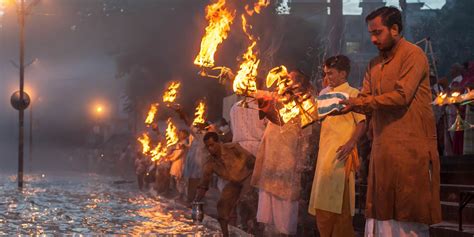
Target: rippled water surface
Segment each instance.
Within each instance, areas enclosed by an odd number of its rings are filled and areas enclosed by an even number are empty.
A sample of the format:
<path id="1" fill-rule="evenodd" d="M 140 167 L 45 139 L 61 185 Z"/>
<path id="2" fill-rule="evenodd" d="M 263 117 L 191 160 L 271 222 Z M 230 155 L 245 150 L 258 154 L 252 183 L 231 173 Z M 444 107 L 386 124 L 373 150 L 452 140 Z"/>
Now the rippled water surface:
<path id="1" fill-rule="evenodd" d="M 211 236 L 218 234 L 217 230 L 206 227 L 193 225 L 190 215 L 190 211 L 166 199 L 138 192 L 134 182 L 119 181 L 115 178 L 89 174 L 45 175 L 40 174 L 25 177 L 25 186 L 22 192 L 17 191 L 16 176 L 0 175 L 0 235 L 23 234 L 154 234 L 198 235 Z"/>

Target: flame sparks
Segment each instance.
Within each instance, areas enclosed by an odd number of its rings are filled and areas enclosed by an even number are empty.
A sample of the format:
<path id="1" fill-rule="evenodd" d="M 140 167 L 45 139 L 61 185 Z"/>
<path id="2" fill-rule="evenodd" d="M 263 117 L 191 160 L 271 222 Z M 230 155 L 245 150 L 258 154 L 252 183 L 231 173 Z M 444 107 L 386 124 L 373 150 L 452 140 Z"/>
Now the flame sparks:
<path id="1" fill-rule="evenodd" d="M 170 118 L 167 121 L 166 138 L 166 147 L 169 147 L 174 145 L 178 143 L 179 140 L 177 132 L 178 129 L 177 128 L 173 123 Z"/>
<path id="2" fill-rule="evenodd" d="M 142 144 L 142 152 L 143 154 L 147 154 L 150 150 L 150 139 L 148 135 L 144 133 L 144 135 L 143 133 L 141 138 L 140 136 L 137 140 Z"/>
<path id="3" fill-rule="evenodd" d="M 204 124 L 205 123 L 205 119 L 206 105 L 203 101 L 200 101 L 197 107 L 196 106 L 195 117 L 192 124 L 194 125 L 192 126 L 196 126 L 200 124 Z"/>
<path id="4" fill-rule="evenodd" d="M 176 100 L 177 96 L 181 83 L 179 82 L 171 82 L 168 87 L 163 96 L 163 102 L 168 103 L 172 103 Z"/>
<path id="5" fill-rule="evenodd" d="M 203 38 L 202 38 L 200 51 L 193 63 L 202 67 L 213 67 L 215 63 L 214 56 L 217 50 L 218 45 L 222 43 L 224 39 L 226 39 L 236 11 L 232 12 L 225 8 L 226 0 L 218 0 L 216 3 L 208 5 L 206 8 L 206 20 L 208 21 L 208 25 L 205 30 L 206 32 Z"/>
<path id="6" fill-rule="evenodd" d="M 253 92 L 257 91 L 256 81 L 258 66 L 260 61 L 254 52 L 254 48 L 257 44 L 253 37 L 248 33 L 247 27 L 247 23 L 246 19 L 244 15 L 242 15 L 242 24 L 243 30 L 249 39 L 252 43 L 247 49 L 246 53 L 242 56 L 243 60 L 240 66 L 240 68 L 234 80 L 233 85 L 233 90 L 238 94 L 244 95 L 248 95 Z"/>
<path id="7" fill-rule="evenodd" d="M 146 117 L 145 123 L 148 125 L 152 124 L 153 122 L 158 109 L 158 104 L 152 104 L 148 112 L 147 119 Z"/>
<path id="8" fill-rule="evenodd" d="M 249 9 L 251 8 L 247 5 L 246 4 L 245 9 L 248 15 L 252 16 L 255 12 L 258 14 L 260 14 L 262 9 L 266 7 L 270 4 L 270 1 L 268 0 L 258 0 L 258 2 L 254 3 L 254 5 L 253 9 Z"/>

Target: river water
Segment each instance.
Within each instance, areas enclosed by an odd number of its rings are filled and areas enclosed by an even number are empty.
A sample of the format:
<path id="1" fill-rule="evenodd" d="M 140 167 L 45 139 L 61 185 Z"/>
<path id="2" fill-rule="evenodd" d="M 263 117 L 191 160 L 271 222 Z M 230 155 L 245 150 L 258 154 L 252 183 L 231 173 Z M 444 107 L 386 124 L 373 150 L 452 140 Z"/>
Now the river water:
<path id="1" fill-rule="evenodd" d="M 0 174 L 0 235 L 30 235 L 45 234 L 49 235 L 66 234 L 80 234 L 89 235 L 114 234 L 137 235 L 150 234 L 178 236 L 219 236 L 219 231 L 210 227 L 193 225 L 190 210 L 167 199 L 147 193 L 139 192 L 134 181 L 126 181 L 116 177 L 103 176 L 95 174 L 67 173 L 63 174 L 37 174 L 25 176 L 25 185 L 21 193 L 17 188 L 16 175 Z"/>

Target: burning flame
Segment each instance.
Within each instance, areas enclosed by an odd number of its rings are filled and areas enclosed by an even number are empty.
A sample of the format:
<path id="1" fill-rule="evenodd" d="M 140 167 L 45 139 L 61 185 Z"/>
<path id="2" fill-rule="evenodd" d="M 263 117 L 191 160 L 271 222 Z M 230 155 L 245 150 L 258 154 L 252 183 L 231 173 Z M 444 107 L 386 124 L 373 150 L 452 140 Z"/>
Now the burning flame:
<path id="1" fill-rule="evenodd" d="M 150 139 L 148 135 L 144 133 L 141 138 L 140 136 L 137 140 L 141 143 L 143 148 L 142 147 L 142 152 L 143 154 L 147 154 L 150 150 Z"/>
<path id="2" fill-rule="evenodd" d="M 177 127 L 172 123 L 171 119 L 168 119 L 167 122 L 167 126 L 168 124 L 166 131 L 166 143 L 167 143 L 166 147 L 169 147 L 174 145 L 178 143 L 179 140 L 177 132 Z"/>
<path id="3" fill-rule="evenodd" d="M 288 73 L 287 68 L 283 65 L 281 65 L 270 70 L 267 76 L 266 80 L 266 84 L 267 88 L 270 88 L 277 80 L 277 85 L 280 85 L 283 79 L 288 77 Z"/>
<path id="4" fill-rule="evenodd" d="M 462 98 L 458 97 L 462 94 L 458 92 L 453 92 L 449 98 L 448 96 L 448 102 L 449 104 L 453 104 L 461 101 L 459 100 Z"/>
<path id="5" fill-rule="evenodd" d="M 153 161 L 157 161 L 161 159 L 161 158 L 166 156 L 167 154 L 167 147 L 162 144 L 163 143 L 158 143 L 158 144 L 150 153 L 152 162 Z"/>
<path id="6" fill-rule="evenodd" d="M 300 114 L 300 110 L 294 100 L 292 100 L 285 103 L 283 103 L 283 109 L 282 107 L 279 111 L 279 113 L 284 123 L 286 123 L 291 120 L 291 119 L 296 117 Z"/>
<path id="7" fill-rule="evenodd" d="M 252 16 L 255 12 L 258 14 L 262 13 L 261 12 L 261 9 L 268 6 L 270 3 L 270 1 L 268 0 L 258 0 L 258 2 L 254 3 L 254 5 L 253 9 L 249 9 L 251 8 L 247 5 L 246 4 L 245 9 L 248 15 Z"/>
<path id="8" fill-rule="evenodd" d="M 157 112 L 158 106 L 158 104 L 152 104 L 149 111 L 148 112 L 147 119 L 146 117 L 145 123 L 148 125 L 152 124 L 154 120 L 154 118 Z"/>
<path id="9" fill-rule="evenodd" d="M 225 38 L 226 40 L 229 30 L 230 32 L 230 26 L 233 20 L 235 15 L 235 11 L 233 12 L 229 11 L 225 6 L 226 3 L 225 0 L 217 0 L 217 2 L 206 7 L 206 20 L 208 21 L 208 25 L 205 30 L 206 32 L 203 38 L 202 38 L 200 51 L 193 63 L 202 67 L 213 67 L 215 62 L 214 59 L 214 54 L 216 53 L 218 45 L 222 43 Z"/>
<path id="10" fill-rule="evenodd" d="M 176 100 L 179 88 L 180 88 L 180 82 L 171 82 L 164 94 L 163 97 L 163 102 L 172 103 Z"/>
<path id="11" fill-rule="evenodd" d="M 280 116 L 285 124 L 286 123 L 297 116 L 301 115 L 301 125 L 312 123 L 317 115 L 317 105 L 315 101 L 313 96 L 307 91 L 297 95 L 290 93 L 291 94 L 286 94 L 287 91 L 292 91 L 291 87 L 294 85 L 294 81 L 290 78 L 286 67 L 283 64 L 270 70 L 267 76 L 266 81 L 266 85 L 268 88 L 272 86 L 277 82 L 277 89 L 278 94 L 283 97 L 279 101 L 284 105 L 279 111 Z"/>
<path id="12" fill-rule="evenodd" d="M 443 92 L 442 92 L 438 94 L 433 103 L 433 104 L 438 105 L 443 105 L 445 102 L 447 95 L 447 93 Z"/>
<path id="13" fill-rule="evenodd" d="M 253 51 L 255 46 L 256 46 L 256 42 L 251 35 L 247 32 L 247 24 L 246 19 L 244 15 L 242 15 L 242 24 L 243 30 L 246 34 L 252 43 L 248 48 L 246 53 L 242 56 L 243 60 L 240 66 L 240 68 L 234 80 L 233 85 L 233 89 L 237 94 L 248 95 L 249 93 L 256 92 L 257 88 L 256 83 L 257 71 L 260 60 L 258 59 L 256 55 Z"/>
<path id="14" fill-rule="evenodd" d="M 205 119 L 204 117 L 206 110 L 206 106 L 204 102 L 202 101 L 201 100 L 196 108 L 195 117 L 193 121 L 193 125 L 195 126 L 199 124 L 203 124 L 205 123 Z"/>

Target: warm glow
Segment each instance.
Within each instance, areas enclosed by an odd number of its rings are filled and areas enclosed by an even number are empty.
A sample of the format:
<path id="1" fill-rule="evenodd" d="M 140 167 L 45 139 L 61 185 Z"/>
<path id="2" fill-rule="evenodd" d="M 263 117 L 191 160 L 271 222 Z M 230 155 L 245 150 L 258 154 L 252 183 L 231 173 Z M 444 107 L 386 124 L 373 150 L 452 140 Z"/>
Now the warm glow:
<path id="1" fill-rule="evenodd" d="M 141 134 L 143 135 L 137 139 L 142 145 L 142 152 L 145 156 L 150 150 L 150 139 L 148 135 L 144 133 L 145 134 Z"/>
<path id="2" fill-rule="evenodd" d="M 214 56 L 217 50 L 218 45 L 222 43 L 225 38 L 226 40 L 229 30 L 230 32 L 230 26 L 234 18 L 235 13 L 228 10 L 225 6 L 226 3 L 225 0 L 217 0 L 217 2 L 206 7 L 206 20 L 208 21 L 208 25 L 205 30 L 206 31 L 204 37 L 202 38 L 200 51 L 193 63 L 202 67 L 213 67 L 215 63 Z"/>
<path id="3" fill-rule="evenodd" d="M 244 15 L 242 15 L 242 24 L 243 30 L 246 34 L 251 42 L 250 46 L 247 49 L 246 53 L 242 57 L 243 61 L 240 66 L 236 76 L 233 83 L 233 91 L 237 94 L 244 95 L 248 95 L 251 93 L 256 91 L 257 89 L 256 83 L 257 71 L 260 60 L 259 60 L 254 52 L 254 47 L 256 47 L 256 42 L 253 38 L 248 32 L 246 19 Z"/>
<path id="4" fill-rule="evenodd" d="M 96 108 L 96 112 L 99 113 L 101 113 L 103 111 L 103 107 L 101 106 L 97 106 Z"/>
<path id="5" fill-rule="evenodd" d="M 166 131 L 166 143 L 167 143 L 166 147 L 169 147 L 174 145 L 178 143 L 179 140 L 178 135 L 178 130 L 176 126 L 172 123 L 171 119 L 168 119 L 167 122 L 167 126 L 168 124 Z"/>
<path id="6" fill-rule="evenodd" d="M 196 108 L 194 121 L 193 119 L 193 125 L 195 126 L 199 124 L 204 124 L 205 122 L 205 120 L 206 104 L 202 101 L 201 100 Z"/>
<path id="7" fill-rule="evenodd" d="M 163 98 L 163 102 L 167 103 L 171 103 L 175 102 L 176 99 L 178 94 L 178 91 L 180 87 L 180 83 L 178 82 L 171 82 L 168 87 L 164 93 Z"/>
<path id="8" fill-rule="evenodd" d="M 148 112 L 147 119 L 146 117 L 145 123 L 148 125 L 152 124 L 153 122 L 158 109 L 158 104 L 152 104 L 149 111 Z"/>

